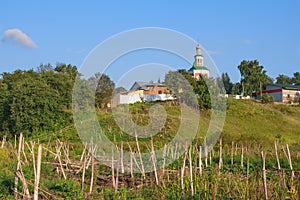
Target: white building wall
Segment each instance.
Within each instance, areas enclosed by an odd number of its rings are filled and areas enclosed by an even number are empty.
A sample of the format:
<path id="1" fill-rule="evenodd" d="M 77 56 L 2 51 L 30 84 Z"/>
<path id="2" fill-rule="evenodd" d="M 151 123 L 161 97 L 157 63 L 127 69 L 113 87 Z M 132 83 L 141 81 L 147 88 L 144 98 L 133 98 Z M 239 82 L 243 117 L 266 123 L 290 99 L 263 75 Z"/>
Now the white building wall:
<path id="1" fill-rule="evenodd" d="M 131 95 L 120 95 L 120 99 L 119 104 L 128 104 L 138 102 L 142 102 L 142 98 L 147 102 L 158 101 L 158 100 L 162 101 L 171 100 L 175 100 L 173 99 L 175 98 L 168 94 L 152 94 L 144 95 L 135 94 Z"/>
<path id="2" fill-rule="evenodd" d="M 137 94 L 134 94 L 130 95 L 120 95 L 120 99 L 119 103 L 122 104 L 128 104 L 137 102 L 141 102 L 141 95 Z"/>

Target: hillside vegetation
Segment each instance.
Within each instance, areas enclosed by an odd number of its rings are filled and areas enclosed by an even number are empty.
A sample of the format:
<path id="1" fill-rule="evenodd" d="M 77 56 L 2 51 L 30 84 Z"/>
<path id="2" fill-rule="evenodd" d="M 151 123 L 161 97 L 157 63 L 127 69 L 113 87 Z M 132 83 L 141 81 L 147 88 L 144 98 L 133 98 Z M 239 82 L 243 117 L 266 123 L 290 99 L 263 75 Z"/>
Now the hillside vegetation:
<path id="1" fill-rule="evenodd" d="M 222 135 L 222 138 L 228 142 L 233 141 L 251 143 L 255 143 L 265 145 L 273 144 L 274 140 L 278 139 L 279 141 L 288 143 L 299 147 L 300 141 L 300 107 L 296 106 L 281 104 L 262 104 L 256 101 L 248 100 L 237 100 L 229 99 L 225 124 Z"/>
<path id="2" fill-rule="evenodd" d="M 226 114 L 225 124 L 221 136 L 224 143 L 231 144 L 231 142 L 238 142 L 248 144 L 260 144 L 271 149 L 275 140 L 289 144 L 295 148 L 300 148 L 300 107 L 297 105 L 275 104 L 263 104 L 254 100 L 237 100 L 229 98 Z M 170 139 L 169 134 L 163 134 L 167 129 L 167 133 L 176 134 L 180 120 L 180 108 L 175 106 L 170 106 L 166 103 L 162 103 L 167 111 L 168 115 L 167 121 L 162 132 L 156 135 L 161 143 L 168 142 L 161 139 L 163 138 Z M 133 120 L 137 123 L 141 125 L 147 124 L 148 117 L 148 110 L 153 103 L 147 103 L 142 105 L 138 103 L 131 106 L 131 115 Z M 102 127 L 112 134 L 114 131 L 118 135 L 120 131 L 114 121 L 112 114 L 108 112 L 109 113 L 98 113 L 99 122 Z M 198 134 L 196 138 L 197 142 L 202 142 L 208 128 L 210 120 L 211 112 L 210 110 L 201 110 Z M 119 137 L 120 141 L 130 139 L 123 135 L 123 137 Z M 143 105 L 144 109 L 139 108 Z"/>
<path id="3" fill-rule="evenodd" d="M 202 143 L 210 121 L 211 111 L 205 110 L 201 111 L 200 127 L 193 146 L 189 147 L 189 155 L 182 155 L 173 163 L 160 170 L 144 174 L 127 172 L 123 173 L 119 170 L 114 170 L 95 159 L 88 151 L 93 144 L 84 147 L 73 125 L 67 127 L 53 134 L 43 134 L 26 137 L 20 155 L 23 174 L 22 176 L 28 185 L 28 192 L 33 195 L 33 185 L 35 177 L 33 164 L 35 158 L 31 155 L 34 150 L 36 158 L 38 142 L 43 145 L 42 168 L 39 195 L 41 199 L 142 199 L 179 199 L 183 196 L 190 199 L 262 199 L 265 195 L 262 180 L 262 172 L 260 153 L 264 151 L 267 173 L 266 183 L 270 199 L 299 199 L 300 143 L 299 125 L 300 113 L 300 106 L 265 104 L 250 100 L 238 100 L 228 99 L 228 106 L 225 124 L 221 136 L 223 143 L 223 160 L 221 165 L 219 151 L 222 146 L 218 143 L 209 154 L 209 156 L 199 159 L 199 147 Z M 12 199 L 14 195 L 14 180 L 17 167 L 17 155 L 18 143 L 10 140 L 0 145 L 0 199 Z M 99 111 L 97 115 L 99 122 L 109 139 L 127 152 L 130 144 L 135 158 L 134 166 L 142 166 L 138 153 L 135 138 L 122 132 L 115 122 L 112 112 L 106 111 Z M 160 133 L 152 137 L 155 150 L 172 140 L 178 129 L 181 115 L 179 107 L 171 102 L 157 102 L 166 109 L 167 119 L 165 124 Z M 129 106 L 132 120 L 139 125 L 146 125 L 149 119 L 148 111 L 154 103 L 138 103 Z M 141 152 L 149 151 L 149 138 L 139 139 L 139 143 Z M 274 145 L 274 140 L 278 140 L 278 152 L 281 169 L 278 169 L 275 158 Z M 120 164 L 120 153 L 115 151 L 114 167 Z M 176 147 L 171 146 L 167 154 L 171 155 L 176 154 Z M 18 192 L 24 191 L 23 182 L 19 181 Z M 284 144 L 289 144 L 291 163 L 287 157 L 288 148 Z M 203 171 L 199 171 L 200 159 Z M 156 163 L 164 161 L 159 158 Z M 294 170 L 290 170 L 291 164 Z"/>

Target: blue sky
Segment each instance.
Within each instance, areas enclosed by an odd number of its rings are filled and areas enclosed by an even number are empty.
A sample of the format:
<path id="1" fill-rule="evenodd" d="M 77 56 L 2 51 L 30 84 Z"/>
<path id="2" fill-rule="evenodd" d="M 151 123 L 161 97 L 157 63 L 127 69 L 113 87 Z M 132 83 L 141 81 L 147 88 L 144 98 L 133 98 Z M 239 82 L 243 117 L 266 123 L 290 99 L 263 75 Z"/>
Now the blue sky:
<path id="1" fill-rule="evenodd" d="M 1 2 L 0 21 L 1 38 L 0 43 L 0 72 L 11 72 L 17 69 L 34 69 L 42 63 L 50 63 L 54 65 L 58 62 L 69 63 L 80 66 L 89 52 L 104 40 L 120 32 L 136 28 L 147 27 L 159 27 L 171 29 L 181 32 L 198 41 L 208 51 L 221 72 L 228 72 L 233 82 L 239 81 L 240 76 L 237 66 L 244 59 L 248 60 L 257 59 L 265 68 L 270 76 L 274 78 L 279 74 L 285 74 L 291 77 L 294 72 L 300 71 L 300 1 L 241 1 L 161 1 L 157 0 L 147 1 L 35 1 L 21 1 L 7 0 Z M 6 35 L 10 29 L 18 30 L 27 35 L 29 43 L 22 41 L 14 41 Z"/>

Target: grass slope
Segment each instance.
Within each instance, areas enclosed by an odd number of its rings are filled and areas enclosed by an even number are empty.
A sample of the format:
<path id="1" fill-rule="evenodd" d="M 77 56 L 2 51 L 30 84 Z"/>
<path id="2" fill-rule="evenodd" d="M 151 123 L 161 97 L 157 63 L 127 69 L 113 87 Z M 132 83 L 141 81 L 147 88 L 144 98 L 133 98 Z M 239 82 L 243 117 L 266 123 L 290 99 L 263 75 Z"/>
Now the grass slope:
<path id="1" fill-rule="evenodd" d="M 227 142 L 236 141 L 234 142 L 257 143 L 263 145 L 273 145 L 274 140 L 278 139 L 282 142 L 284 142 L 296 147 L 300 145 L 300 107 L 298 106 L 271 104 L 262 104 L 258 102 L 250 100 L 238 100 L 228 99 L 228 107 L 225 124 L 222 135 L 222 137 Z"/>

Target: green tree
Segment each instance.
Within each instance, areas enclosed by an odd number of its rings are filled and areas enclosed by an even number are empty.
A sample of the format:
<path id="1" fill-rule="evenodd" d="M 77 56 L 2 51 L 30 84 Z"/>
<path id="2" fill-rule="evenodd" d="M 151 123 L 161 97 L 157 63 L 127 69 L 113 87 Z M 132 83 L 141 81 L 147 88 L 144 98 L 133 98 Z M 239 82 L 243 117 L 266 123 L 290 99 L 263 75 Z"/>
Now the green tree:
<path id="1" fill-rule="evenodd" d="M 8 93 L 7 86 L 3 81 L 1 78 L 0 83 L 0 130 L 3 131 L 7 132 L 8 131 L 8 127 L 7 120 L 9 118 L 8 101 Z"/>
<path id="2" fill-rule="evenodd" d="M 114 94 L 118 94 L 128 91 L 123 87 L 118 87 L 114 89 Z"/>
<path id="3" fill-rule="evenodd" d="M 115 87 L 115 83 L 111 80 L 109 76 L 105 74 L 96 73 L 94 77 L 89 78 L 89 80 L 90 84 L 94 87 L 95 91 L 95 106 L 99 108 L 106 108 L 109 102 L 110 103 L 111 103 L 113 92 Z"/>
<path id="4" fill-rule="evenodd" d="M 177 71 L 169 71 L 165 76 L 165 82 L 166 86 L 170 89 L 174 97 L 176 97 L 178 102 L 188 105 L 191 107 L 198 107 L 197 99 L 193 90 L 196 85 L 196 82 L 186 70 L 179 70 Z"/>
<path id="5" fill-rule="evenodd" d="M 281 74 L 279 74 L 276 78 L 276 83 L 279 84 L 293 84 L 293 79 L 285 75 Z"/>
<path id="6" fill-rule="evenodd" d="M 12 74 L 5 74 L 4 81 L 9 82 L 10 91 L 8 96 L 9 116 L 8 123 L 10 132 L 14 133 L 18 133 L 22 132 L 27 133 L 35 133 L 39 131 L 53 131 L 63 127 L 64 123 L 70 123 L 70 116 L 66 113 L 60 110 L 58 99 L 59 99 L 59 93 L 49 86 L 45 80 L 43 79 L 41 75 L 31 70 L 28 71 L 17 71 Z"/>
<path id="7" fill-rule="evenodd" d="M 69 124 L 72 120 L 70 112 L 66 112 L 62 109 L 60 99 L 60 94 L 48 81 L 45 77 L 45 73 L 50 74 L 50 73 L 55 74 L 52 70 L 45 70 L 38 72 L 31 70 L 25 71 L 17 70 L 12 73 L 3 73 L 2 85 L 0 90 L 6 91 L 6 100 L 2 99 L 1 104 L 5 103 L 4 114 L 2 114 L 2 130 L 8 130 L 13 134 L 22 132 L 27 134 L 42 131 L 53 131 L 58 130 Z"/>
<path id="8" fill-rule="evenodd" d="M 221 79 L 222 79 L 224 85 L 225 91 L 226 89 L 226 94 L 231 94 L 232 92 L 233 83 L 232 83 L 228 74 L 226 73 L 222 73 Z"/>
<path id="9" fill-rule="evenodd" d="M 211 107 L 211 100 L 209 91 L 208 87 L 214 87 L 214 81 L 206 78 L 207 77 L 200 76 L 198 80 L 194 79 L 186 70 L 182 69 L 181 69 L 176 72 L 172 71 L 166 74 L 165 81 L 166 85 L 169 87 L 179 100 L 182 104 L 183 103 L 187 104 L 191 106 L 196 106 L 196 105 L 193 104 L 198 104 L 197 106 L 201 109 L 210 109 Z M 212 92 L 214 88 L 210 88 Z"/>
<path id="10" fill-rule="evenodd" d="M 236 95 L 240 95 L 242 92 L 242 86 L 240 82 L 236 82 L 238 83 L 233 84 L 231 92 L 231 94 Z"/>
<path id="11" fill-rule="evenodd" d="M 76 66 L 72 66 L 71 64 L 65 65 L 67 64 L 58 64 L 54 69 L 49 64 L 45 65 L 40 65 L 38 69 L 38 71 L 42 74 L 42 78 L 46 81 L 48 85 L 59 93 L 59 103 L 62 109 L 70 110 L 71 108 L 72 96 L 72 92 L 74 83 L 76 76 L 80 74 L 79 73 Z"/>
<path id="12" fill-rule="evenodd" d="M 292 79 L 294 84 L 296 85 L 300 85 L 300 72 L 296 72 L 295 71 L 294 76 Z"/>
<path id="13" fill-rule="evenodd" d="M 209 93 L 209 86 L 212 92 L 213 90 L 214 92 L 214 84 L 212 80 L 205 78 L 207 77 L 200 76 L 198 80 L 196 82 L 196 86 L 194 89 L 194 90 L 198 97 L 198 102 L 200 110 L 201 109 L 210 109 L 211 107 L 211 99 L 210 95 L 215 95 Z"/>
<path id="14" fill-rule="evenodd" d="M 239 70 L 241 75 L 241 83 L 243 90 L 243 94 L 244 96 L 253 94 L 251 93 L 254 92 L 260 92 L 265 88 L 268 83 L 273 83 L 273 80 L 265 73 L 268 71 L 262 69 L 265 67 L 259 65 L 259 61 L 255 60 L 249 61 L 243 60 L 238 67 Z"/>

